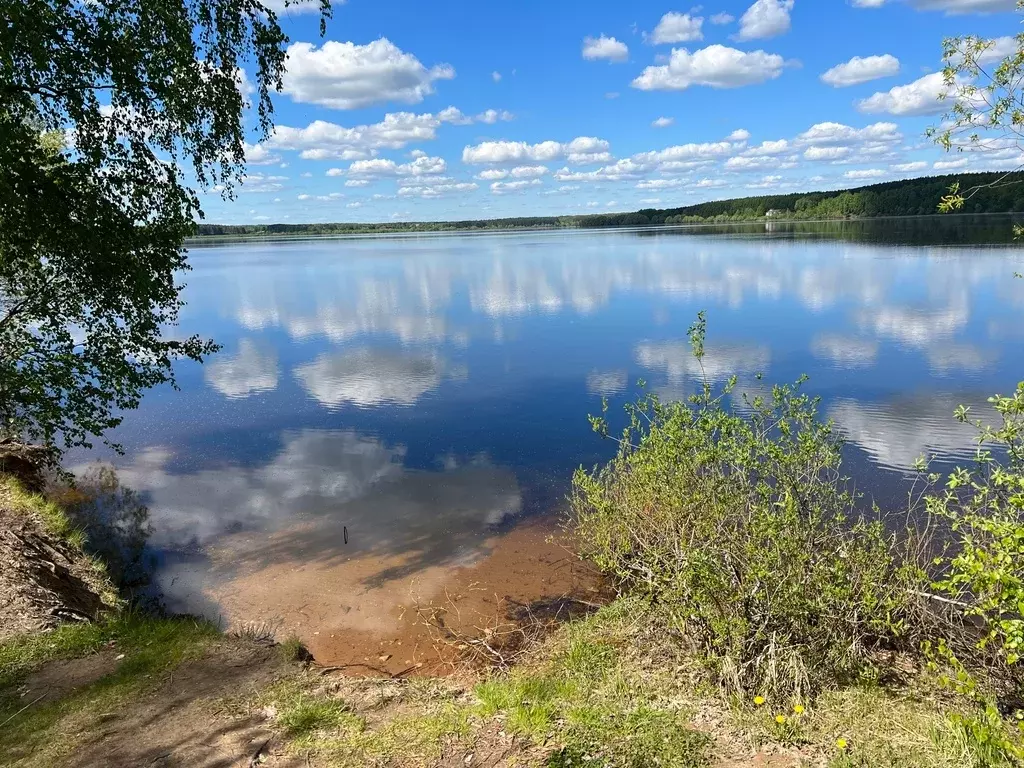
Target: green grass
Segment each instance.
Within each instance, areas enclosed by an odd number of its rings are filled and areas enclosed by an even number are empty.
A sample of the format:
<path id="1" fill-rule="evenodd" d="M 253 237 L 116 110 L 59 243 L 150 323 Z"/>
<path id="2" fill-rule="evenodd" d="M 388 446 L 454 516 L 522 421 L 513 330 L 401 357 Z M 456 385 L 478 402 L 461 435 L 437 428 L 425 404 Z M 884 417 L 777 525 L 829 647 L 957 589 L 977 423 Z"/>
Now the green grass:
<path id="1" fill-rule="evenodd" d="M 0 762 L 11 765 L 30 757 L 33 765 L 60 764 L 60 758 L 74 750 L 77 737 L 95 729 L 104 713 L 116 712 L 140 694 L 159 685 L 168 673 L 187 660 L 200 657 L 221 634 L 213 625 L 190 618 L 152 618 L 130 614 L 100 624 L 66 625 L 51 633 L 17 638 L 0 645 L 0 722 L 5 723 L 0 731 Z M 16 694 L 15 688 L 32 670 L 49 661 L 84 657 L 109 645 L 117 654 L 125 654 L 113 672 L 57 701 L 23 709 L 26 704 Z"/>
<path id="2" fill-rule="evenodd" d="M 683 768 L 708 765 L 710 738 L 690 726 L 691 706 L 681 701 L 672 666 L 665 668 L 645 665 L 623 635 L 622 618 L 637 606 L 624 602 L 566 627 L 554 644 L 548 661 L 535 667 L 512 671 L 509 675 L 480 683 L 475 690 L 481 716 L 503 718 L 505 727 L 537 744 L 554 744 L 548 764 L 552 766 L 642 766 L 671 765 Z"/>

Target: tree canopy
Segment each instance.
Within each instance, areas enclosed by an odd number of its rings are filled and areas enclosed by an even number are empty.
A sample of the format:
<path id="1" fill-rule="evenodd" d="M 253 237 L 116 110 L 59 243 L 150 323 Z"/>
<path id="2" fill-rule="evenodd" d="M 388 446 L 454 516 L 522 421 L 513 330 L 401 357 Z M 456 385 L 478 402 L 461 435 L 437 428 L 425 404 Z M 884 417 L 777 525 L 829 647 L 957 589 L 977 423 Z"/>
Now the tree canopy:
<path id="1" fill-rule="evenodd" d="M 173 379 L 172 362 L 177 358 L 201 359 L 214 345 L 198 337 L 175 338 L 174 328 L 180 307 L 180 274 L 188 268 L 182 243 L 202 214 L 198 190 L 206 188 L 228 196 L 243 177 L 246 137 L 262 138 L 272 128 L 271 92 L 280 88 L 287 40 L 272 9 L 254 0 L 0 0 L 0 425 L 0 437 L 39 441 L 56 449 L 83 445 L 120 422 L 119 410 L 135 407 L 143 389 Z M 330 12 L 329 0 L 320 0 L 322 26 Z"/>

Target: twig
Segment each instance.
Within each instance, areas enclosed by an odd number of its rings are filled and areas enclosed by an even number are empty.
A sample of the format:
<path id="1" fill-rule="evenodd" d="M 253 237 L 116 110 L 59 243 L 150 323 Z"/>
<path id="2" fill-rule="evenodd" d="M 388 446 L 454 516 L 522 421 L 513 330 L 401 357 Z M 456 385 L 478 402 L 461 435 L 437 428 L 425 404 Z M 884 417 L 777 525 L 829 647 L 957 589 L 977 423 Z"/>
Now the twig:
<path id="1" fill-rule="evenodd" d="M 0 727 L 5 726 L 19 715 L 21 714 L 43 698 L 46 696 L 46 691 L 34 700 L 17 712 L 12 715 L 6 720 L 2 723 L 0 723 Z"/>

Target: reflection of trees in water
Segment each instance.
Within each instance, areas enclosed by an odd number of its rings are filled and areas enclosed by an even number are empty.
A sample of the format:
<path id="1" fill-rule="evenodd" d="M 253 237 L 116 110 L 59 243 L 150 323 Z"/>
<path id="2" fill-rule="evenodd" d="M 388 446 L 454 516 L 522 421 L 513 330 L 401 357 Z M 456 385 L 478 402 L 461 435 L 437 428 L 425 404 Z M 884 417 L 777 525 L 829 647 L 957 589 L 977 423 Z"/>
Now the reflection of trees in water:
<path id="1" fill-rule="evenodd" d="M 117 472 L 109 465 L 97 464 L 78 473 L 74 486 L 56 488 L 53 494 L 75 527 L 83 532 L 86 538 L 86 551 L 104 564 L 111 579 L 126 597 L 133 599 L 142 595 L 150 585 L 155 559 L 148 543 L 152 531 L 149 510 L 138 492 L 122 484 Z"/>
<path id="2" fill-rule="evenodd" d="M 395 578 L 424 568 L 474 558 L 486 533 L 506 518 L 520 513 L 524 501 L 514 473 L 480 460 L 462 464 L 451 458 L 442 472 L 412 471 L 402 465 L 406 449 L 349 431 L 307 430 L 285 433 L 283 447 L 269 463 L 254 467 L 230 466 L 177 475 L 167 470 L 172 454 L 157 448 L 139 455 L 135 463 L 121 470 L 122 478 L 147 494 L 151 511 L 153 545 L 169 551 L 201 550 L 210 553 L 215 565 L 208 578 L 225 578 L 227 573 L 279 563 L 333 565 L 366 555 L 390 560 L 374 580 Z M 178 589 L 201 587 L 186 580 L 171 585 L 158 573 L 163 588 L 179 599 Z M 349 544 L 343 543 L 347 527 Z"/>

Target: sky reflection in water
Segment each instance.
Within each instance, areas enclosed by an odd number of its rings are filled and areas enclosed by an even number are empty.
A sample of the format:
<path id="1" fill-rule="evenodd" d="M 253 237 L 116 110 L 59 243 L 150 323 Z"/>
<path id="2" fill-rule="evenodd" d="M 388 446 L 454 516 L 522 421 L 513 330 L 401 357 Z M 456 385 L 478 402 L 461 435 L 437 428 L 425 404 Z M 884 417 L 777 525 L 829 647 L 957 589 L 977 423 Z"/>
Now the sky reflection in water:
<path id="1" fill-rule="evenodd" d="M 985 398 L 1024 377 L 1024 282 L 1010 279 L 1024 262 L 1014 245 L 971 246 L 1010 226 L 962 219 L 946 227 L 956 246 L 917 245 L 937 238 L 933 221 L 805 227 L 745 227 L 723 234 L 690 231 L 559 233 L 248 243 L 194 249 L 180 332 L 209 335 L 224 346 L 205 366 L 181 366 L 181 391 L 153 391 L 116 434 L 128 453 L 116 461 L 126 482 L 149 496 L 154 526 L 153 546 L 168 554 L 160 580 L 178 606 L 193 607 L 212 570 L 203 553 L 227 541 L 234 542 L 233 564 L 402 555 L 400 570 L 383 569 L 379 578 L 397 577 L 424 566 L 472 560 L 485 533 L 509 517 L 558 509 L 573 468 L 604 460 L 612 448 L 589 431 L 585 417 L 605 395 L 621 403 L 641 377 L 662 395 L 680 397 L 691 391 L 698 371 L 685 338 L 697 310 L 708 310 L 709 336 L 704 371 L 718 383 L 735 372 L 752 392 L 759 371 L 769 383 L 810 375 L 809 387 L 851 443 L 848 468 L 861 489 L 886 502 L 906 493 L 906 471 L 922 453 L 949 460 L 971 455 L 971 432 L 952 421 L 953 408 L 964 401 L 986 416 Z M 342 548 L 343 525 L 353 533 L 351 546 Z"/>

